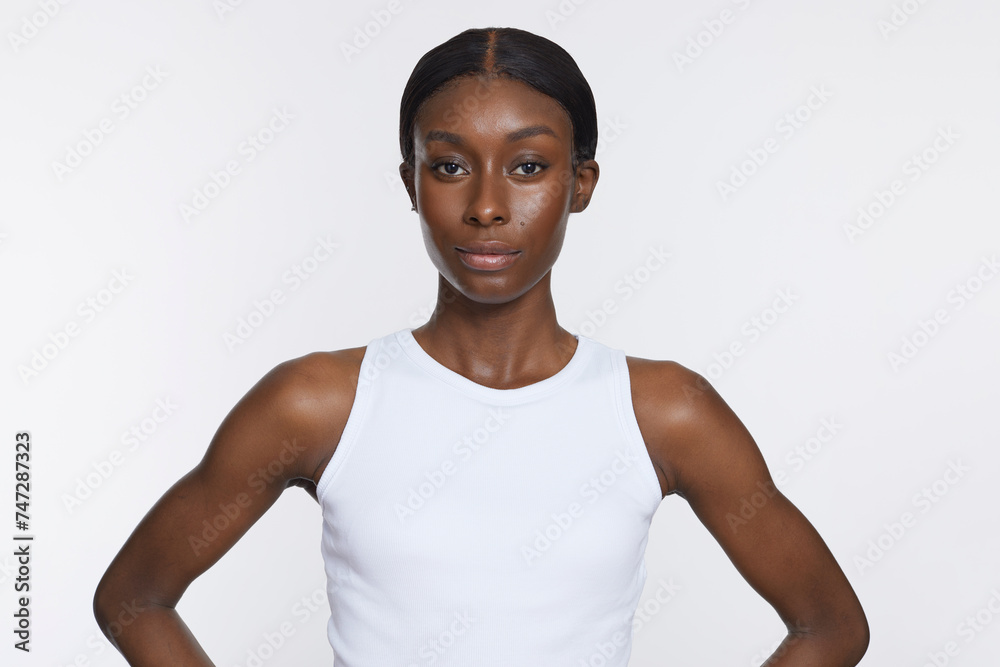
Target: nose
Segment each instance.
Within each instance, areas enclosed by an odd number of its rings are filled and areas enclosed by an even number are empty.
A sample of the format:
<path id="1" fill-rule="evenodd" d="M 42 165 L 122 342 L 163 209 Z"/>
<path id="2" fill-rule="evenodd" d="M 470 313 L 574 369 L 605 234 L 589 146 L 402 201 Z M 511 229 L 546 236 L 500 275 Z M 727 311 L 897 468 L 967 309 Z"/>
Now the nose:
<path id="1" fill-rule="evenodd" d="M 465 215 L 465 222 L 469 224 L 488 226 L 496 224 L 504 224 L 509 221 L 509 213 L 507 203 L 507 185 L 502 174 L 488 170 L 473 177 L 470 187 L 470 198 Z"/>

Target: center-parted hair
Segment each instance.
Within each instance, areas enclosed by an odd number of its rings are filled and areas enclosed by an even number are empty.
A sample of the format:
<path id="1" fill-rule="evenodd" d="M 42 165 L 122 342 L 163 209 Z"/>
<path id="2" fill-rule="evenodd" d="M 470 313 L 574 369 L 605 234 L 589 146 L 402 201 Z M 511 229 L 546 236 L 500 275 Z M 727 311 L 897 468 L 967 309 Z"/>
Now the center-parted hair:
<path id="1" fill-rule="evenodd" d="M 520 29 L 491 27 L 466 30 L 427 52 L 416 64 L 404 88 L 401 101 L 399 137 L 402 159 L 410 165 L 414 166 L 414 144 L 413 131 L 416 118 L 425 102 L 460 77 L 479 76 L 487 79 L 505 77 L 519 81 L 554 99 L 568 113 L 573 129 L 573 163 L 594 158 L 598 136 L 598 126 L 595 101 L 590 87 L 575 61 L 562 47 L 548 39 Z"/>

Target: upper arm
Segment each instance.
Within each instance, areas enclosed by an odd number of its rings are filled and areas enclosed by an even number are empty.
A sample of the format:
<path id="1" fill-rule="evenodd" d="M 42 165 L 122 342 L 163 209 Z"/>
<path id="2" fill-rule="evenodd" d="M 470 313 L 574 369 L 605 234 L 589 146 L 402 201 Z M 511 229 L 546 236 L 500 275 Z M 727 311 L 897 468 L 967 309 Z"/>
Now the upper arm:
<path id="1" fill-rule="evenodd" d="M 707 528 L 748 583 L 773 606 L 789 629 L 802 631 L 858 629 L 866 625 L 859 601 L 838 563 L 812 524 L 775 486 L 761 452 L 743 423 L 703 377 L 673 362 L 656 362 L 656 367 L 640 372 L 642 400 L 636 407 L 643 416 L 644 434 L 672 492 L 685 498 L 700 521 Z"/>
<path id="2" fill-rule="evenodd" d="M 337 361 L 336 356 L 318 353 L 279 364 L 254 385 L 223 420 L 200 462 L 167 491 L 141 521 L 109 567 L 98 589 L 98 597 L 127 595 L 172 608 L 189 584 L 224 555 L 292 483 L 313 486 L 322 464 L 329 458 L 343 429 L 353 399 L 354 385 L 350 380 L 349 363 Z"/>

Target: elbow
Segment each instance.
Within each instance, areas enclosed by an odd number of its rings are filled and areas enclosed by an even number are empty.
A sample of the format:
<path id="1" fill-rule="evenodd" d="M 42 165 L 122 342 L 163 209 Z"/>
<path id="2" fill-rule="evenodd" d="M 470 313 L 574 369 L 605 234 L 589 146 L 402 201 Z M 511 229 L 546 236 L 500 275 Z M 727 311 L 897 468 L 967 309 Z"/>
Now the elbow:
<path id="1" fill-rule="evenodd" d="M 96 588 L 92 603 L 94 617 L 100 629 L 104 635 L 114 646 L 118 646 L 117 639 L 129 626 L 133 624 L 142 612 L 150 608 L 149 604 L 143 602 L 140 598 L 133 595 L 134 591 L 125 586 L 119 585 L 106 574 Z"/>
<path id="2" fill-rule="evenodd" d="M 108 619 L 106 596 L 106 592 L 102 585 L 98 585 L 93 598 L 92 606 L 94 617 L 103 634 L 107 637 L 108 635 L 107 627 Z"/>
<path id="3" fill-rule="evenodd" d="M 854 604 L 840 614 L 836 629 L 840 645 L 845 656 L 843 664 L 852 667 L 860 662 L 867 651 L 870 641 L 870 629 L 866 615 L 859 601 L 855 597 Z"/>
<path id="4" fill-rule="evenodd" d="M 105 636 L 114 643 L 114 636 L 112 632 L 111 624 L 114 620 L 114 611 L 116 595 L 112 591 L 112 587 L 107 580 L 107 574 L 98 585 L 94 594 L 92 606 L 94 616 L 99 628 Z"/>
<path id="5" fill-rule="evenodd" d="M 820 622 L 806 624 L 798 623 L 788 626 L 789 634 L 787 640 L 789 649 L 796 645 L 813 659 L 822 660 L 820 664 L 839 667 L 853 667 L 858 664 L 866 653 L 870 642 L 870 629 L 865 615 L 860 606 L 850 611 L 831 616 Z"/>
<path id="6" fill-rule="evenodd" d="M 831 625 L 826 635 L 829 639 L 826 650 L 830 656 L 838 656 L 835 665 L 846 667 L 853 667 L 858 664 L 866 653 L 870 642 L 870 630 L 867 619 L 862 609 L 858 607 L 854 612 L 842 614 L 836 623 Z"/>
<path id="7" fill-rule="evenodd" d="M 852 666 L 858 664 L 867 651 L 870 641 L 870 629 L 865 615 L 863 611 L 859 610 L 856 619 L 849 626 L 845 643 L 845 648 L 847 649 L 849 662 L 844 663 Z"/>

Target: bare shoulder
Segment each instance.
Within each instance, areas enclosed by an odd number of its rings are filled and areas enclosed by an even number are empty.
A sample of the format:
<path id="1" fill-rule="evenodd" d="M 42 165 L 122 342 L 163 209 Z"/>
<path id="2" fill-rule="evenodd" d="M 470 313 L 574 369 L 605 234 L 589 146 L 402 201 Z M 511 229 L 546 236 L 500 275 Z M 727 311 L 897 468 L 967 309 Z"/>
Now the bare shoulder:
<path id="1" fill-rule="evenodd" d="M 677 362 L 669 360 L 657 360 L 626 356 L 635 407 L 638 412 L 641 403 L 647 409 L 651 408 L 661 412 L 666 409 L 676 418 L 681 418 L 689 411 L 695 407 L 690 399 L 704 394 L 711 387 L 701 375 Z"/>
<path id="2" fill-rule="evenodd" d="M 294 439 L 296 446 L 296 476 L 302 481 L 296 483 L 313 493 L 325 467 L 342 435 L 355 398 L 361 365 L 367 347 L 363 346 L 332 351 L 317 351 L 279 363 L 260 380 L 247 395 L 245 409 L 270 423 L 281 424 L 282 441 Z"/>
<path id="3" fill-rule="evenodd" d="M 317 351 L 283 363 L 288 366 L 283 372 L 289 376 L 287 381 L 292 389 L 296 411 L 300 411 L 305 418 L 315 423 L 323 437 L 317 440 L 317 446 L 311 451 L 310 480 L 314 485 L 318 483 L 341 438 L 356 395 L 362 361 L 365 354 L 366 346 L 330 351 Z"/>
<path id="4" fill-rule="evenodd" d="M 674 361 L 649 359 L 626 356 L 636 419 L 659 478 L 664 495 L 681 492 L 680 472 L 689 459 L 705 449 L 704 443 L 715 435 L 719 429 L 736 429 L 738 420 L 709 382 L 700 374 Z"/>
<path id="5" fill-rule="evenodd" d="M 315 400 L 334 399 L 346 390 L 353 396 L 366 348 L 362 346 L 331 351 L 318 351 L 285 361 L 277 365 L 267 376 L 273 376 L 276 386 L 289 392 L 290 396 L 306 402 Z"/>

